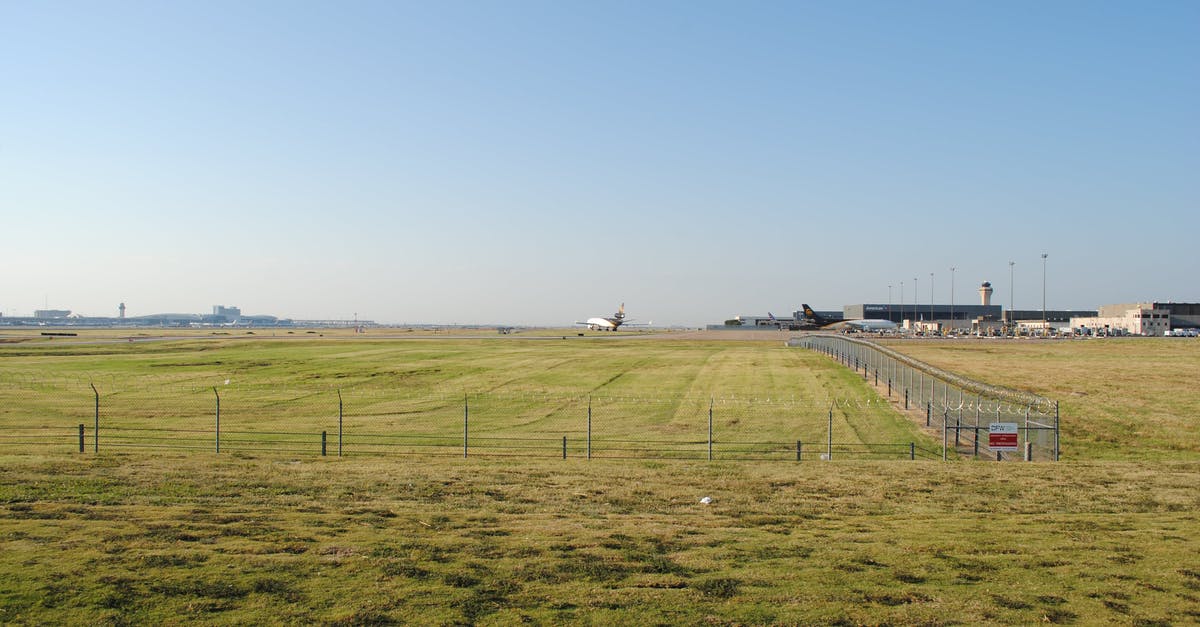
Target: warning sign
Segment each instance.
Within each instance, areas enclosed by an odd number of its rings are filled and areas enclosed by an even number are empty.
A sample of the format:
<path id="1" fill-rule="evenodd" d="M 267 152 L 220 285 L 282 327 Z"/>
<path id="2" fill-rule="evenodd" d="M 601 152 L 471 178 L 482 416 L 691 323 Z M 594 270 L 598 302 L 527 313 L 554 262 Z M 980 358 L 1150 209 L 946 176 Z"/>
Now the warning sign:
<path id="1" fill-rule="evenodd" d="M 1017 423 L 990 423 L 988 429 L 988 447 L 993 451 L 1010 452 L 1014 452 L 1018 451 L 1018 436 L 1019 432 Z"/>

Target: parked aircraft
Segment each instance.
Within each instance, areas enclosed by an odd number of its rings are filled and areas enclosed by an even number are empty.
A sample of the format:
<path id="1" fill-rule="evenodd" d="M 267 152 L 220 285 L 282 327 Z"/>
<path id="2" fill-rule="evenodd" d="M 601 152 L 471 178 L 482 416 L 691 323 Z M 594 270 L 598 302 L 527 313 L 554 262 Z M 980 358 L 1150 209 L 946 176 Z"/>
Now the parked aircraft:
<path id="1" fill-rule="evenodd" d="M 819 315 L 806 304 L 802 304 L 802 308 L 806 319 L 805 322 L 810 323 L 820 328 L 835 329 L 850 329 L 867 332 L 875 332 L 896 330 L 899 326 L 893 321 L 882 319 L 862 319 L 838 321 L 831 321 Z"/>

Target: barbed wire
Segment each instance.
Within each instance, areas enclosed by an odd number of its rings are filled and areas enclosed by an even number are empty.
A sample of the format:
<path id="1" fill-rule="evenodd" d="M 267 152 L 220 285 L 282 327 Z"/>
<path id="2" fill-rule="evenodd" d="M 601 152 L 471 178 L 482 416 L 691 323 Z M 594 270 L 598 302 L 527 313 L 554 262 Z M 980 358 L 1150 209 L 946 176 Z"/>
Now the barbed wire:
<path id="1" fill-rule="evenodd" d="M 989 397 L 997 403 L 1007 407 L 1022 407 L 1041 415 L 1050 415 L 1054 413 L 1056 404 L 1053 400 L 1030 392 L 982 382 L 951 372 L 939 368 L 868 340 L 838 336 L 810 335 L 798 341 L 798 344 L 811 348 L 815 345 L 823 345 L 827 348 L 837 350 L 837 343 L 842 342 L 863 347 L 877 352 L 914 371 L 926 374 L 959 391 L 983 397 Z M 938 408 L 945 409 L 946 404 Z"/>

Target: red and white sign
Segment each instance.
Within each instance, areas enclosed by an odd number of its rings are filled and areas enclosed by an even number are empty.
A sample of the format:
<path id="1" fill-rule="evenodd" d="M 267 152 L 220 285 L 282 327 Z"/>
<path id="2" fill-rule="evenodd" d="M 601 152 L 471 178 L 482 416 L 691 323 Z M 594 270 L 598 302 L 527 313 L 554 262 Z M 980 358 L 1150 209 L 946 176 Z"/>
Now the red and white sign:
<path id="1" fill-rule="evenodd" d="M 988 429 L 988 447 L 993 451 L 1010 452 L 1014 452 L 1018 451 L 1018 438 L 1019 432 L 1017 423 L 990 423 Z"/>

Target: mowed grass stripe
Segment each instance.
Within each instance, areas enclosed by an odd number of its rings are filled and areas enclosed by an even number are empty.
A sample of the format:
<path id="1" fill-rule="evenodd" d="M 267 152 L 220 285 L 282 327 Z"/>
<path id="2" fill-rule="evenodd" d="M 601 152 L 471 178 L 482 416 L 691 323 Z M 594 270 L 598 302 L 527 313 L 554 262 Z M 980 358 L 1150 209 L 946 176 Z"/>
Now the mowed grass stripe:
<path id="1" fill-rule="evenodd" d="M 350 437 L 366 435 L 454 437 L 462 433 L 465 404 L 472 433 L 479 437 L 578 438 L 587 428 L 587 400 L 591 396 L 594 439 L 707 441 L 709 403 L 713 403 L 715 439 L 732 442 L 813 442 L 827 439 L 826 399 L 854 399 L 852 407 L 840 407 L 835 439 L 842 443 L 908 442 L 919 436 L 909 423 L 881 404 L 865 405 L 879 398 L 849 371 L 813 353 L 776 344 L 726 342 L 427 340 L 407 341 L 352 340 L 240 341 L 166 342 L 146 346 L 148 354 L 137 354 L 127 347 L 101 354 L 84 345 L 76 356 L 55 345 L 53 357 L 21 356 L 4 360 L 2 369 L 49 378 L 59 376 L 59 363 L 118 382 L 119 393 L 101 392 L 101 423 L 103 428 L 214 429 L 216 394 L 221 396 L 222 428 L 228 431 L 306 433 L 335 432 L 337 427 L 337 389 L 342 391 L 344 432 Z M 90 424 L 92 401 L 86 382 L 78 380 L 49 394 L 23 387 L 0 387 L 0 426 Z M 188 369 L 191 381 L 204 380 L 204 385 L 179 386 L 172 368 Z"/>

